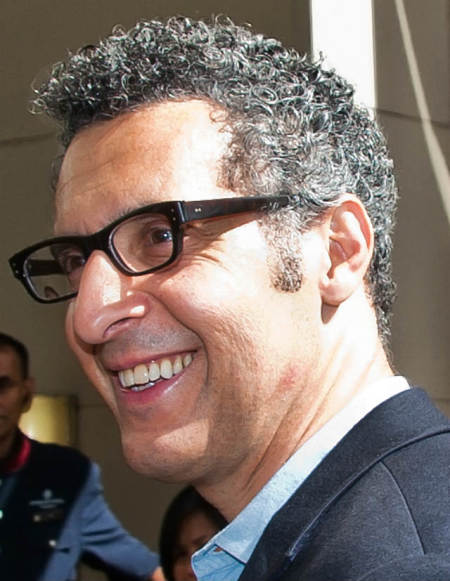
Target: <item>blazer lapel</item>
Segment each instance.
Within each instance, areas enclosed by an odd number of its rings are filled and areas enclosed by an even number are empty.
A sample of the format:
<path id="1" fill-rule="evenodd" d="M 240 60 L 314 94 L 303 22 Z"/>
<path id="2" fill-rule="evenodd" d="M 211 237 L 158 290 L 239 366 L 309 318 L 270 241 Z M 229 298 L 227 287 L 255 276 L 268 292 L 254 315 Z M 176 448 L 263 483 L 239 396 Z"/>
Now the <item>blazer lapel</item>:
<path id="1" fill-rule="evenodd" d="M 425 392 L 420 389 L 411 389 L 389 399 L 381 404 L 360 421 L 326 457 L 281 509 L 273 517 L 262 536 L 239 580 L 240 581 L 275 581 L 281 578 L 312 533 L 323 512 L 333 503 L 363 474 L 375 464 L 392 452 L 413 442 L 441 432 L 450 432 L 450 422 L 431 403 Z"/>

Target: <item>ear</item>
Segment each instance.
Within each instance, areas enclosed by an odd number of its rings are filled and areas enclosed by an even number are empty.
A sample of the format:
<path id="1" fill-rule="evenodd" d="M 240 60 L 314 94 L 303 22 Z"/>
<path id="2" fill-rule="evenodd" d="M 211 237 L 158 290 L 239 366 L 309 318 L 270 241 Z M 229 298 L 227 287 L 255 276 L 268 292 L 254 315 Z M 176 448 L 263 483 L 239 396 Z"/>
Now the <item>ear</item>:
<path id="1" fill-rule="evenodd" d="M 330 211 L 325 221 L 323 233 L 327 236 L 328 258 L 329 269 L 322 277 L 320 282 L 321 294 L 323 302 L 332 306 L 337 306 L 351 296 L 356 289 L 364 282 L 364 278 L 368 269 L 373 252 L 374 236 L 371 222 L 361 201 L 353 195 L 344 195 L 337 206 Z"/>
<path id="2" fill-rule="evenodd" d="M 22 405 L 22 413 L 26 412 L 30 409 L 35 390 L 35 382 L 34 378 L 30 377 L 23 381 L 24 391 Z"/>

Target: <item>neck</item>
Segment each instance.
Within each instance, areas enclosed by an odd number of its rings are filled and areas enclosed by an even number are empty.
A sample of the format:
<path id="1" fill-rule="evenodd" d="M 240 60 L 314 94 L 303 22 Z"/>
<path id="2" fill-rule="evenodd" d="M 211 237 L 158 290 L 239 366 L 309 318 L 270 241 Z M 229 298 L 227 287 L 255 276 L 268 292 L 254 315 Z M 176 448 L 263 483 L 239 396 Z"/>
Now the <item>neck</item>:
<path id="1" fill-rule="evenodd" d="M 18 442 L 20 441 L 19 435 L 20 433 L 18 429 L 17 429 L 12 432 L 6 434 L 2 437 L 0 437 L 0 461 L 4 461 L 8 459 L 13 454 L 14 454 L 18 446 Z"/>
<path id="2" fill-rule="evenodd" d="M 328 421 L 347 405 L 351 400 L 375 382 L 392 376 L 393 372 L 374 326 L 371 333 L 363 332 L 356 326 L 353 332 L 346 331 L 330 341 L 329 349 L 324 349 L 324 355 L 316 368 L 306 380 L 301 377 L 298 387 L 289 407 L 284 410 L 283 416 L 276 421 L 273 415 L 271 419 L 274 424 L 270 439 L 266 440 L 264 449 L 254 450 L 238 465 L 236 470 L 227 475 L 223 474 L 213 482 L 196 484 L 199 492 L 221 511 L 228 520 L 232 520 L 256 495 L 289 458 Z"/>

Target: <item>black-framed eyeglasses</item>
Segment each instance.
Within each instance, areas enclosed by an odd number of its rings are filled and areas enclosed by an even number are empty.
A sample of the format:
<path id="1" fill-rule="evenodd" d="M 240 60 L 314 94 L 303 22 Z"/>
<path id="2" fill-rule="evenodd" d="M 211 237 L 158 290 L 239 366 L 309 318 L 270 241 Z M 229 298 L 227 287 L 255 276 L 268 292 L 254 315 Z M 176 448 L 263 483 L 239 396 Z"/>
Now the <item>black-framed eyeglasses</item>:
<path id="1" fill-rule="evenodd" d="M 64 236 L 48 239 L 28 247 L 12 256 L 9 261 L 14 274 L 23 284 L 32 297 L 41 303 L 54 303 L 74 297 L 78 292 L 84 266 L 93 250 L 102 250 L 122 273 L 131 276 L 145 275 L 166 267 L 171 264 L 179 257 L 183 248 L 184 226 L 192 222 L 248 212 L 274 210 L 284 207 L 298 200 L 298 196 L 281 194 L 276 196 L 237 197 L 186 202 L 182 201 L 171 201 L 154 204 L 139 208 L 120 218 L 94 234 L 83 236 Z"/>

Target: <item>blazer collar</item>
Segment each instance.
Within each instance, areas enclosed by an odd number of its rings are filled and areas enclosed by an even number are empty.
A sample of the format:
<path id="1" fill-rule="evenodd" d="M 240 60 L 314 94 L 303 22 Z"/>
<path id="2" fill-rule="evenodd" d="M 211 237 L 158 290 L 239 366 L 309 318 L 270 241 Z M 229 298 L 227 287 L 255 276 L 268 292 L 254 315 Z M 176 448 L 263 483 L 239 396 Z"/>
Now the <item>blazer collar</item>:
<path id="1" fill-rule="evenodd" d="M 302 545 L 321 514 L 361 476 L 375 464 L 391 453 L 414 442 L 442 432 L 450 432 L 450 421 L 435 408 L 423 390 L 415 388 L 401 393 L 382 403 L 360 421 L 335 447 L 271 520 L 253 553 L 239 581 L 269 580 L 274 581 L 281 576 L 301 549 Z"/>

